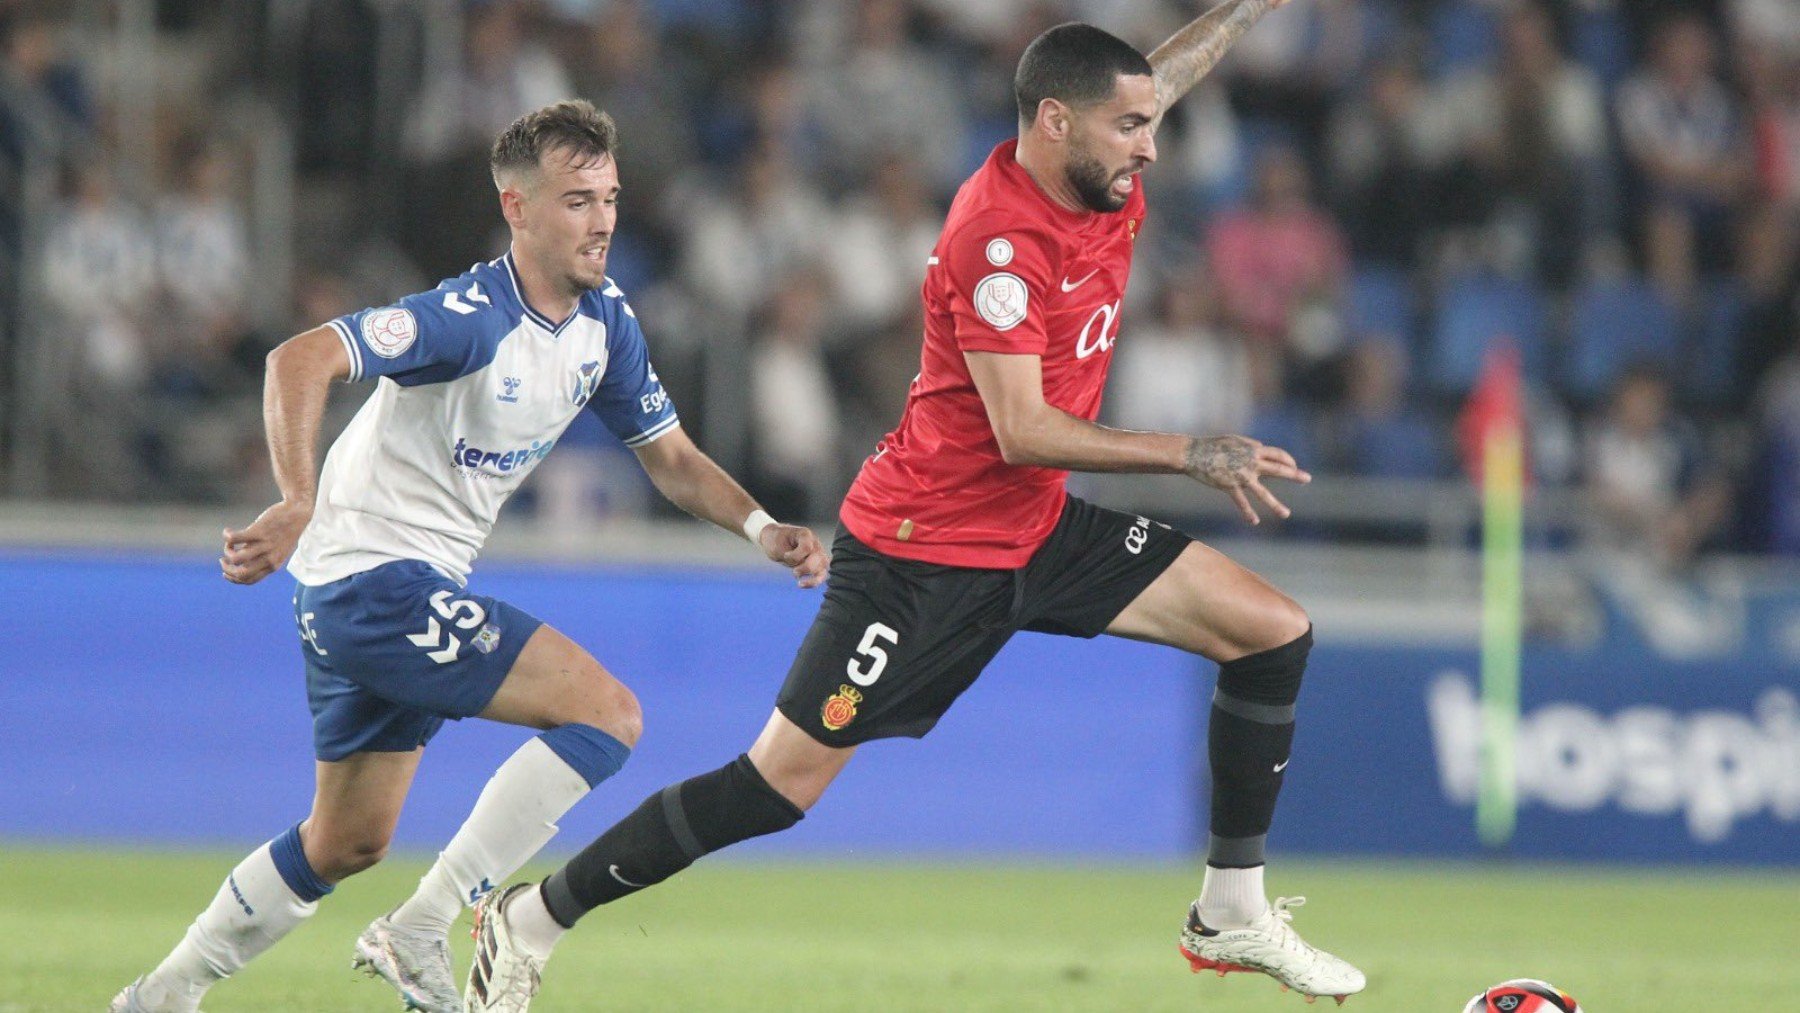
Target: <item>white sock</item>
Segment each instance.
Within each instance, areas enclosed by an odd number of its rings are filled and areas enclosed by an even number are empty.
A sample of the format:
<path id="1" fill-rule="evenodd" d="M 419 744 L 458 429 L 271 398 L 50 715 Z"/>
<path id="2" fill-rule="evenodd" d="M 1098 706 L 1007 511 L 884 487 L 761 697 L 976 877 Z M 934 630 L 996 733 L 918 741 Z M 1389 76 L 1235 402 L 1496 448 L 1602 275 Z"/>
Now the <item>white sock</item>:
<path id="1" fill-rule="evenodd" d="M 542 848 L 557 833 L 556 821 L 591 790 L 585 779 L 538 737 L 523 744 L 490 778 L 466 821 L 424 876 L 414 894 L 390 916 L 395 923 L 446 934 L 463 908 L 489 889 L 501 884 Z"/>
<path id="2" fill-rule="evenodd" d="M 288 886 L 275 866 L 270 845 L 263 845 L 234 868 L 209 905 L 190 926 L 184 938 L 139 987 L 146 1005 L 159 1005 L 172 1010 L 194 1010 L 207 988 L 237 971 L 291 931 L 318 908 L 317 902 L 303 902 Z"/>
<path id="3" fill-rule="evenodd" d="M 543 898 L 541 884 L 527 891 L 520 892 L 507 903 L 502 914 L 515 940 L 539 959 L 547 959 L 556 943 L 567 930 L 552 916 Z"/>
<path id="4" fill-rule="evenodd" d="M 1206 867 L 1199 903 L 1201 921 L 1209 929 L 1234 929 L 1247 927 L 1254 919 L 1262 915 L 1269 907 L 1264 888 L 1264 867 L 1259 865 L 1251 868 L 1216 868 L 1210 865 Z"/>

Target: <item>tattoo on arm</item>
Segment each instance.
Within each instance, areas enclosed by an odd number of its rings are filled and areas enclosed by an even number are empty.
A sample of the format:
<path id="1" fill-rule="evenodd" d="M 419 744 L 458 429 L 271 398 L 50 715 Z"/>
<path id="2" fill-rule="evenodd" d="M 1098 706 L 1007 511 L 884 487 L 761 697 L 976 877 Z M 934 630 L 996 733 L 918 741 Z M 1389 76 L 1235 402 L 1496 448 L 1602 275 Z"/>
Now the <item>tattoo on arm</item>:
<path id="1" fill-rule="evenodd" d="M 1148 58 L 1153 69 L 1159 102 L 1156 124 L 1174 102 L 1180 99 L 1217 65 L 1231 46 L 1253 25 L 1276 5 L 1272 0 L 1227 0 L 1185 26 L 1156 49 Z"/>
<path id="2" fill-rule="evenodd" d="M 1195 438 L 1189 443 L 1184 471 L 1189 477 L 1219 489 L 1229 489 L 1243 486 L 1248 477 L 1255 474 L 1255 442 L 1239 435 L 1210 438 Z"/>

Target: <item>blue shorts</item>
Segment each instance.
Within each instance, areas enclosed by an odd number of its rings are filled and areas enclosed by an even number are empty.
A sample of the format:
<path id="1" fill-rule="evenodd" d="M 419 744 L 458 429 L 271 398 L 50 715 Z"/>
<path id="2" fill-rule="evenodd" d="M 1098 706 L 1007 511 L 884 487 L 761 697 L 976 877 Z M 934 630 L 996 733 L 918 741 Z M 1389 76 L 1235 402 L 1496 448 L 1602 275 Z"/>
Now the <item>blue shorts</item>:
<path id="1" fill-rule="evenodd" d="M 397 560 L 322 586 L 297 585 L 294 602 L 314 726 L 315 754 L 321 761 L 336 761 L 359 751 L 408 752 L 426 743 L 446 719 L 478 715 L 491 701 L 528 639 L 542 623 L 534 617 L 495 598 L 471 593 L 427 563 Z"/>

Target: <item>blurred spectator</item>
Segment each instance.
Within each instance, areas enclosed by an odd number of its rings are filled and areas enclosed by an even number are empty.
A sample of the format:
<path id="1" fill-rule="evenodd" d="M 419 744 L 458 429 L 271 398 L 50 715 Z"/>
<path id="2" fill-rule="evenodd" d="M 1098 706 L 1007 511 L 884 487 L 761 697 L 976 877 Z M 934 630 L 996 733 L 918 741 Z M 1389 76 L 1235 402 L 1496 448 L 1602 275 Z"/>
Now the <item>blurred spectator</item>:
<path id="1" fill-rule="evenodd" d="M 155 366 L 145 327 L 156 285 L 155 252 L 146 223 L 133 207 L 120 200 L 103 166 L 89 162 L 70 168 L 69 201 L 60 211 L 46 238 L 42 261 L 43 290 L 50 307 L 77 346 L 81 360 L 94 377 L 114 388 L 135 388 L 145 381 Z"/>
<path id="2" fill-rule="evenodd" d="M 907 312 L 909 305 L 918 301 L 927 260 L 935 246 L 942 220 L 916 165 L 903 155 L 891 155 L 879 159 L 867 194 L 852 197 L 832 226 L 828 261 L 843 322 L 854 329 L 879 328 Z"/>
<path id="3" fill-rule="evenodd" d="M 1427 230 L 1440 218 L 1440 209 L 1431 198 L 1436 185 L 1436 168 L 1448 146 L 1448 132 L 1434 114 L 1414 60 L 1394 57 L 1375 68 L 1367 88 L 1340 105 L 1331 123 L 1328 148 L 1335 189 L 1334 203 L 1343 218 L 1351 248 L 1359 258 L 1380 264 L 1410 268 L 1418 264 Z"/>
<path id="4" fill-rule="evenodd" d="M 1791 0 L 1727 0 L 1734 34 L 1742 41 L 1787 59 L 1800 59 L 1800 19 Z"/>
<path id="5" fill-rule="evenodd" d="M 1758 483 L 1763 501 L 1760 505 L 1765 532 L 1756 541 L 1758 547 L 1790 556 L 1800 556 L 1800 356 L 1791 356 L 1770 372 L 1759 397 L 1761 420 L 1767 437 Z"/>
<path id="6" fill-rule="evenodd" d="M 1404 396 L 1409 369 L 1404 348 L 1390 340 L 1360 340 L 1349 347 L 1344 362 L 1344 396 L 1324 435 L 1322 468 L 1349 474 L 1381 478 L 1426 479 L 1444 476 L 1445 452 L 1440 430 L 1428 415 Z"/>
<path id="7" fill-rule="evenodd" d="M 524 112 L 570 97 L 574 90 L 562 66 L 546 49 L 525 37 L 520 3 L 494 0 L 471 7 L 465 29 L 464 59 L 460 66 L 427 68 L 425 85 L 408 119 L 407 148 L 413 156 L 426 162 L 440 160 L 471 147 L 486 152 L 498 134 Z"/>
<path id="8" fill-rule="evenodd" d="M 1252 353 L 1277 359 L 1292 355 L 1307 365 L 1335 351 L 1337 336 L 1332 325 L 1348 270 L 1348 252 L 1344 237 L 1334 221 L 1310 202 L 1307 170 L 1294 149 L 1277 146 L 1266 149 L 1258 160 L 1253 201 L 1247 209 L 1221 216 L 1210 229 L 1205 245 L 1228 321 L 1254 339 Z"/>
<path id="9" fill-rule="evenodd" d="M 1251 358 L 1244 337 L 1225 326 L 1217 293 L 1207 273 L 1194 264 L 1173 273 L 1157 291 L 1155 320 L 1143 325 L 1127 325 L 1120 338 L 1113 368 L 1110 413 L 1124 428 L 1201 435 L 1245 432 L 1252 415 L 1254 397 Z"/>
<path id="10" fill-rule="evenodd" d="M 575 91 L 612 116 L 619 129 L 626 161 L 622 183 L 629 201 L 649 209 L 659 207 L 669 185 L 690 169 L 697 149 L 692 116 L 681 90 L 682 80 L 640 0 L 614 0 L 591 25 L 575 27 L 569 32 L 578 54 L 570 63 Z"/>
<path id="11" fill-rule="evenodd" d="M 828 279 L 820 270 L 802 269 L 785 276 L 773 290 L 751 344 L 749 381 L 754 461 L 750 477 L 758 498 L 777 516 L 800 518 L 829 516 L 838 487 L 836 469 L 841 420 L 836 395 L 823 355 L 830 292 Z"/>
<path id="12" fill-rule="evenodd" d="M 811 75 L 811 105 L 817 109 L 827 132 L 827 161 L 836 170 L 859 179 L 883 151 L 906 151 L 919 162 L 937 187 L 952 188 L 961 182 L 965 114 L 950 86 L 951 74 L 933 52 L 910 42 L 907 37 L 910 8 L 906 0 L 856 0 L 854 34 L 848 51 L 833 63 L 816 68 Z"/>
<path id="13" fill-rule="evenodd" d="M 230 184 L 235 171 L 230 152 L 218 142 L 190 137 L 178 145 L 174 156 L 180 186 L 160 200 L 155 215 L 156 266 L 167 301 L 167 314 L 161 323 L 172 358 L 190 372 L 220 363 L 238 351 L 246 332 L 245 295 L 251 268 L 247 226 Z M 245 366 L 260 366 L 260 356 L 245 355 Z"/>
<path id="14" fill-rule="evenodd" d="M 701 191 L 682 201 L 686 214 L 681 274 L 687 289 L 709 305 L 725 325 L 741 331 L 751 312 L 793 269 L 811 261 L 825 237 L 826 210 L 799 169 L 778 146 L 764 144 L 751 153 L 739 172 L 735 194 Z"/>
<path id="15" fill-rule="evenodd" d="M 0 134 L 0 144 L 11 150 L 17 139 L 14 111 L 7 108 L 13 98 L 44 103 L 73 127 L 86 132 L 95 126 L 95 111 L 88 86 L 79 65 L 63 56 L 59 25 L 42 10 L 22 5 L 11 9 L 0 8 L 0 71 L 4 71 L 5 87 L 0 89 Z"/>
<path id="16" fill-rule="evenodd" d="M 1655 33 L 1650 67 L 1625 82 L 1618 97 L 1618 118 L 1625 151 L 1643 187 L 1643 227 L 1650 273 L 1672 298 L 1684 303 L 1692 297 L 1700 271 L 1729 267 L 1731 232 L 1750 166 L 1743 140 L 1739 109 L 1730 93 L 1713 75 L 1716 43 L 1706 23 L 1692 14 L 1672 15 Z"/>
<path id="17" fill-rule="evenodd" d="M 560 63 L 544 47 L 526 38 L 521 3 L 496 0 L 469 9 L 462 63 L 451 67 L 427 66 L 423 87 L 407 119 L 404 145 L 412 161 L 405 184 L 399 191 L 405 206 L 399 233 L 409 255 L 434 278 L 452 274 L 494 256 L 504 246 L 504 231 L 494 201 L 487 156 L 495 138 L 522 113 L 570 97 L 574 91 Z"/>
<path id="18" fill-rule="evenodd" d="M 1554 283 L 1573 276 L 1585 238 L 1602 229 L 1606 202 L 1602 181 L 1607 162 L 1605 110 L 1597 78 L 1559 53 L 1549 15 L 1537 6 L 1521 6 L 1505 15 L 1496 65 L 1465 71 L 1444 82 L 1435 109 L 1458 170 L 1450 199 L 1459 207 L 1449 212 L 1486 231 L 1486 246 L 1497 267 L 1535 270 L 1540 278 Z"/>
<path id="19" fill-rule="evenodd" d="M 1586 441 L 1586 492 L 1590 507 L 1589 534 L 1593 546 L 1641 555 L 1647 552 L 1666 567 L 1681 567 L 1720 529 L 1729 505 L 1729 491 L 1719 470 L 1707 461 L 1693 425 L 1673 415 L 1668 381 L 1656 371 L 1636 367 L 1623 374 L 1602 417 L 1594 421 Z"/>
<path id="20" fill-rule="evenodd" d="M 1317 153 L 1314 145 L 1323 138 L 1333 99 L 1364 69 L 1380 32 L 1379 4 L 1365 0 L 1315 0 L 1288 5 L 1268 15 L 1236 43 L 1221 68 L 1234 107 L 1242 118 L 1268 124 L 1311 155 Z"/>

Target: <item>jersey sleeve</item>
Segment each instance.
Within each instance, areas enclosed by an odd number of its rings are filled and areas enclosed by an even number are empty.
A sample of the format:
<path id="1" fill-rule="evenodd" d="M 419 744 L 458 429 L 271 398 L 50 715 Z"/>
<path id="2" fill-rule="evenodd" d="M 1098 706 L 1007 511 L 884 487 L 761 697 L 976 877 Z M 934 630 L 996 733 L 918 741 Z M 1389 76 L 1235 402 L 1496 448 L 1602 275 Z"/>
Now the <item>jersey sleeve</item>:
<path id="1" fill-rule="evenodd" d="M 948 272 L 947 287 L 956 343 L 961 350 L 1042 355 L 1047 345 L 1046 312 L 1047 294 L 1054 283 L 1053 246 L 1048 238 L 1034 230 L 988 226 L 977 220 L 951 238 L 943 249 L 943 266 Z"/>
<path id="2" fill-rule="evenodd" d="M 353 312 L 329 322 L 346 348 L 352 363 L 348 383 L 385 375 L 406 386 L 449 381 L 483 368 L 493 356 L 497 312 L 477 284 L 464 277 L 443 282 L 437 289 L 408 296 L 392 305 Z"/>
<path id="3" fill-rule="evenodd" d="M 650 360 L 644 334 L 630 306 L 621 299 L 615 304 L 618 311 L 608 330 L 608 357 L 605 373 L 588 406 L 609 430 L 627 446 L 633 449 L 646 445 L 669 432 L 679 424 L 677 413 Z"/>

